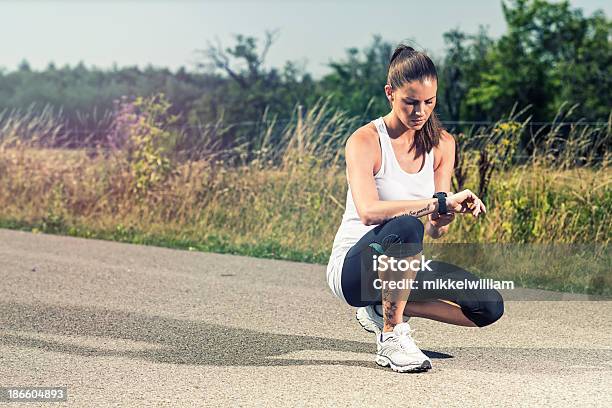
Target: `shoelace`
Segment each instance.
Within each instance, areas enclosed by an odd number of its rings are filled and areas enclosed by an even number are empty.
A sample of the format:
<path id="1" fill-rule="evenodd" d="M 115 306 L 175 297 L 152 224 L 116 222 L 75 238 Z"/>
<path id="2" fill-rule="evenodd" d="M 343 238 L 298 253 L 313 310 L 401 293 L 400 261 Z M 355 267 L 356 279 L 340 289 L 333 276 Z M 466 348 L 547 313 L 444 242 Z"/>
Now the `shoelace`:
<path id="1" fill-rule="evenodd" d="M 418 350 L 418 346 L 416 346 L 417 341 L 412 338 L 412 334 L 416 331 L 415 329 L 411 329 L 410 331 L 406 333 L 402 333 L 402 334 L 396 337 L 397 340 L 401 348 L 408 351 L 416 351 Z"/>

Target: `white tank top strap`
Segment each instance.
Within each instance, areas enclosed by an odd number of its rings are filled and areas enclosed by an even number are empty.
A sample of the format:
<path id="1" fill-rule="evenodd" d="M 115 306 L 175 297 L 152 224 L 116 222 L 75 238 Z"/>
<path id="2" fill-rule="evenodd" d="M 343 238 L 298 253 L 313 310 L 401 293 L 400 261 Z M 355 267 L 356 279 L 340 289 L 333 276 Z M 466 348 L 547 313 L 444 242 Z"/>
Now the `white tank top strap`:
<path id="1" fill-rule="evenodd" d="M 390 163 L 390 159 L 388 155 L 388 150 L 390 141 L 385 129 L 384 123 L 381 117 L 373 121 L 376 127 L 378 135 L 380 148 L 381 148 L 381 165 L 379 171 L 374 175 L 375 179 L 384 176 L 386 167 Z"/>

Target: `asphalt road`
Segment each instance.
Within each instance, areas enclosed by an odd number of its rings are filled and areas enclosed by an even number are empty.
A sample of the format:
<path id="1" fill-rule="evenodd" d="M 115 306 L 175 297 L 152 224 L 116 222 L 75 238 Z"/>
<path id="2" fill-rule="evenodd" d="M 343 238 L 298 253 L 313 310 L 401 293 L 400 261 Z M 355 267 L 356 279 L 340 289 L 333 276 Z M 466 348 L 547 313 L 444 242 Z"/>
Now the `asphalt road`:
<path id="1" fill-rule="evenodd" d="M 75 406 L 380 406 L 538 406 L 612 406 L 612 301 L 592 301 L 585 297 L 550 294 L 552 300 L 507 300 L 503 318 L 486 328 L 465 328 L 422 319 L 411 320 L 419 346 L 432 358 L 433 369 L 426 373 L 399 374 L 374 364 L 375 336 L 362 330 L 354 319 L 354 310 L 334 297 L 326 286 L 324 266 L 213 254 L 21 232 L 0 229 L 0 386 L 67 386 L 67 403 L 27 403 L 24 407 Z M 544 299 L 546 292 L 515 290 L 513 298 Z M 21 405 L 13 402 L 1 405 L 13 407 Z"/>

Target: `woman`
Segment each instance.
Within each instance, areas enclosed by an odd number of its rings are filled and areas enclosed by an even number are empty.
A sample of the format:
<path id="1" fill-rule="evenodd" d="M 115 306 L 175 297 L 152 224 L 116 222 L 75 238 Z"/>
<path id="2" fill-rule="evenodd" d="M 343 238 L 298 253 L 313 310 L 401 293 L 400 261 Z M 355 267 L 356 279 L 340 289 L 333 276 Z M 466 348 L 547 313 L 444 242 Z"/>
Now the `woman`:
<path id="1" fill-rule="evenodd" d="M 426 318 L 462 326 L 483 327 L 499 319 L 503 313 L 503 300 L 498 292 L 490 289 L 444 290 L 424 285 L 440 279 L 448 281 L 478 281 L 477 277 L 462 269 L 444 262 L 426 261 L 422 253 L 424 233 L 435 239 L 445 235 L 456 214 L 471 213 L 475 218 L 487 210 L 480 199 L 469 190 L 454 194 L 449 192 L 455 156 L 455 139 L 442 128 L 434 112 L 437 88 L 437 74 L 434 64 L 428 56 L 402 44 L 396 48 L 390 60 L 387 81 L 384 90 L 391 107 L 390 112 L 355 131 L 346 142 L 346 170 L 348 185 L 345 212 L 334 242 L 327 270 L 328 283 L 334 294 L 357 308 L 356 317 L 363 328 L 377 334 L 376 362 L 400 372 L 431 369 L 431 360 L 415 345 L 407 319 L 412 316 Z M 411 268 L 397 268 L 402 261 Z M 426 217 L 425 227 L 418 217 Z M 397 282 L 411 283 L 403 286 Z"/>

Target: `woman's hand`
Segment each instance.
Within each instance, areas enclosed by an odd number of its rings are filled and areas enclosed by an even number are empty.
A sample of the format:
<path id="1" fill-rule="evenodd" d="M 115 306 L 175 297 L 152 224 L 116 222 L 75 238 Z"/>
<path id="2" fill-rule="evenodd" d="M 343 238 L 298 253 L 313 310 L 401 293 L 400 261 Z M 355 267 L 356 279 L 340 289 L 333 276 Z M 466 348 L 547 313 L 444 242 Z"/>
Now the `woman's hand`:
<path id="1" fill-rule="evenodd" d="M 486 213 L 486 208 L 481 200 L 472 192 L 468 188 L 458 193 L 449 195 L 446 199 L 448 212 L 457 213 L 466 213 L 470 212 L 475 217 L 482 213 Z"/>
<path id="2" fill-rule="evenodd" d="M 455 216 L 453 212 L 452 212 L 445 214 L 438 215 L 436 211 L 436 213 L 430 213 L 428 216 L 429 223 L 434 227 L 437 228 L 443 227 L 449 224 L 453 221 Z"/>
<path id="3" fill-rule="evenodd" d="M 448 225 L 455 219 L 454 213 L 450 213 L 438 215 L 437 212 L 428 215 L 428 222 L 425 227 L 426 233 L 434 239 L 438 239 L 444 235 L 448 232 Z"/>

